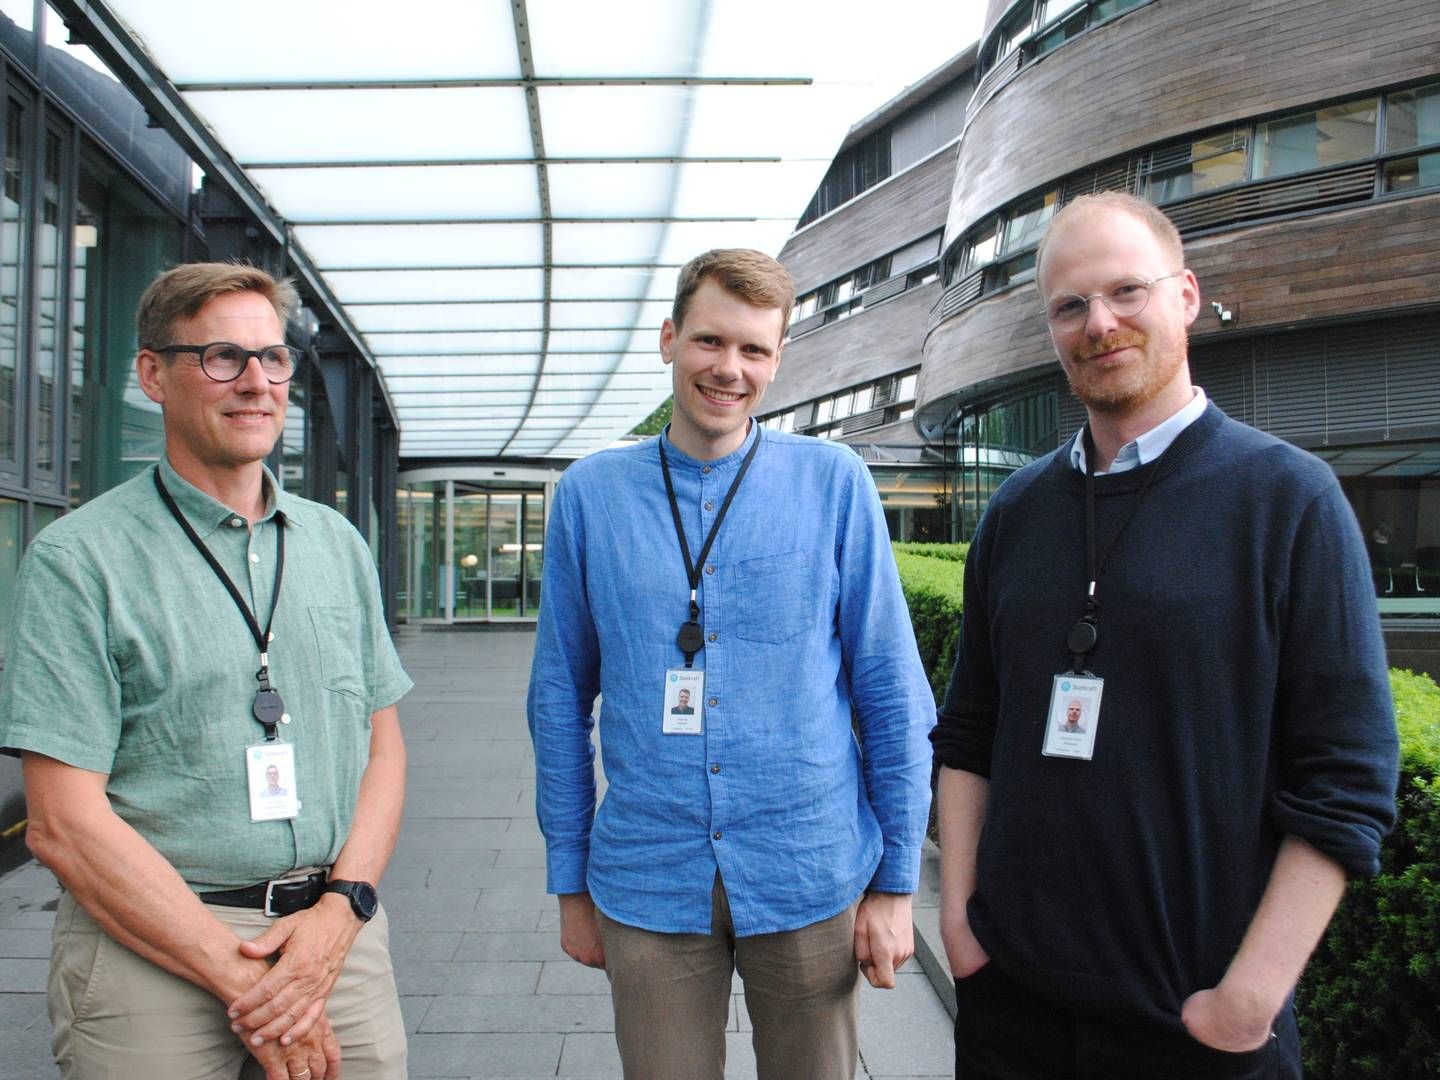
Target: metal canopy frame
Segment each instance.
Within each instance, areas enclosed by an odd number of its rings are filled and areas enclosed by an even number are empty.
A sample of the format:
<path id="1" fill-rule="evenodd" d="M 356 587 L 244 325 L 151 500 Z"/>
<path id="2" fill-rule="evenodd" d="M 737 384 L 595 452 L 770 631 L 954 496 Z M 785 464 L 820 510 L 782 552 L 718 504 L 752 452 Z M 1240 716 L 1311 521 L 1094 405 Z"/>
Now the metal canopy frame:
<path id="1" fill-rule="evenodd" d="M 286 258 L 335 331 L 326 349 L 353 351 L 373 373 L 405 458 L 441 456 L 465 443 L 484 444 L 486 457 L 571 458 L 613 442 L 669 395 L 669 369 L 635 359 L 654 352 L 656 304 L 670 301 L 674 270 L 707 246 L 751 246 L 778 252 L 855 118 L 866 114 L 877 94 L 871 57 L 884 26 L 859 33 L 865 0 L 834 0 L 825 18 L 786 0 L 637 0 L 570 7 L 567 0 L 415 0 L 402 11 L 375 0 L 355 0 L 339 9 L 313 0 L 257 0 L 225 22 L 223 48 L 212 14 L 191 0 L 51 0 L 75 37 L 90 47 Z M 460 304 L 533 305 L 533 311 L 495 306 L 468 329 L 395 309 Z M 493 334 L 494 351 L 450 347 Z M 477 391 L 489 376 L 526 389 Z M 610 335 L 603 348 L 580 349 L 586 334 Z M 491 398 L 468 426 L 453 410 L 478 407 Z M 581 315 L 560 305 L 596 304 L 593 320 Z M 428 336 L 435 344 L 389 355 Z M 902 8 L 920 8 L 928 0 L 893 0 Z"/>

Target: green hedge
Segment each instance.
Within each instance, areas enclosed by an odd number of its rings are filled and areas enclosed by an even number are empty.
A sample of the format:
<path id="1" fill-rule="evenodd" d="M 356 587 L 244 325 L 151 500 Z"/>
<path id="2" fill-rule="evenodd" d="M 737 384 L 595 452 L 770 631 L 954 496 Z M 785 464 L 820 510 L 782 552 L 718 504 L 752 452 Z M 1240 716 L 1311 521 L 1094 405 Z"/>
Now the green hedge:
<path id="1" fill-rule="evenodd" d="M 1352 882 L 1338 913 L 1302 979 L 1297 996 L 1308 1077 L 1314 1080 L 1385 1080 L 1440 1076 L 1440 783 L 1440 688 L 1427 677 L 1393 669 L 1391 675 L 1401 746 L 1397 827 L 1381 850 L 1382 873 L 1373 880 Z"/>
<path id="2" fill-rule="evenodd" d="M 963 564 L 969 549 L 969 543 L 940 544 L 936 543 L 892 542 L 892 547 L 895 552 L 951 561 Z"/>
<path id="3" fill-rule="evenodd" d="M 1401 745 L 1397 827 L 1382 847 L 1380 876 L 1372 880 L 1351 882 L 1346 897 L 1302 978 L 1297 997 L 1307 1077 L 1311 1080 L 1401 1080 L 1440 1076 L 1440 687 L 1427 677 L 1393 669 L 1390 675 Z M 894 544 L 896 559 L 922 658 L 939 702 L 951 675 L 960 622 L 965 545 Z"/>
<path id="4" fill-rule="evenodd" d="M 939 545 L 897 543 L 892 545 L 921 657 L 938 703 L 942 700 L 955 659 L 954 649 L 958 639 L 963 598 L 963 561 L 968 544 Z"/>

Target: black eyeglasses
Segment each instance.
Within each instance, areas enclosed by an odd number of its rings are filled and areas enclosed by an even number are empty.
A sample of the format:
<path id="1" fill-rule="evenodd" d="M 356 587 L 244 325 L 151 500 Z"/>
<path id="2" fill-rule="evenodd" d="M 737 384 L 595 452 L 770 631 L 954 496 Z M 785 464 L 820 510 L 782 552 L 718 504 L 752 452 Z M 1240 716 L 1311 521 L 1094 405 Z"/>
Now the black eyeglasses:
<path id="1" fill-rule="evenodd" d="M 271 384 L 282 384 L 293 379 L 300 352 L 286 345 L 275 345 L 253 350 L 228 342 L 216 342 L 205 345 L 173 344 L 149 350 L 158 353 L 188 353 L 197 355 L 202 369 L 209 378 L 220 383 L 237 380 L 247 367 L 251 357 L 258 357 L 263 372 Z"/>

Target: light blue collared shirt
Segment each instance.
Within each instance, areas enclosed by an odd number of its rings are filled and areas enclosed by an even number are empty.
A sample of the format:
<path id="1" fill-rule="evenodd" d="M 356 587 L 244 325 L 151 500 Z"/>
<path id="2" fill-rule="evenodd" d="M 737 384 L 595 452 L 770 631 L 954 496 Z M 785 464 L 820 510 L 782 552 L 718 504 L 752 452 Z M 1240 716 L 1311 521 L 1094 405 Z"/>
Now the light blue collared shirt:
<path id="1" fill-rule="evenodd" d="M 1152 462 L 1161 456 L 1183 430 L 1199 418 L 1206 409 L 1207 399 L 1203 389 L 1194 386 L 1192 399 L 1171 417 L 1121 447 L 1109 469 L 1096 475 L 1118 474 Z M 1074 435 L 1069 453 L 1071 465 L 1082 474 L 1086 468 L 1086 457 L 1082 429 Z"/>
<path id="2" fill-rule="evenodd" d="M 906 893 L 916 889 L 929 800 L 928 733 L 934 723 L 934 699 L 919 659 L 876 488 L 862 461 L 849 447 L 753 426 L 743 446 L 714 462 L 689 458 L 664 435 L 630 447 L 603 451 L 571 465 L 557 485 L 547 534 L 541 610 L 527 707 L 536 756 L 537 812 L 547 846 L 547 889 L 562 894 L 588 891 L 600 909 L 620 923 L 665 933 L 708 933 L 715 872 L 721 874 L 737 935 L 793 930 L 836 915 L 867 890 Z M 685 664 L 675 636 L 688 614 L 690 593 L 656 449 L 663 438 L 691 554 L 697 554 L 754 439 L 763 440 L 700 573 L 699 600 L 706 644 L 693 661 L 705 674 L 702 735 L 662 733 L 666 670 Z M 608 787 L 597 814 L 591 733 L 596 696 L 602 699 L 598 728 Z"/>

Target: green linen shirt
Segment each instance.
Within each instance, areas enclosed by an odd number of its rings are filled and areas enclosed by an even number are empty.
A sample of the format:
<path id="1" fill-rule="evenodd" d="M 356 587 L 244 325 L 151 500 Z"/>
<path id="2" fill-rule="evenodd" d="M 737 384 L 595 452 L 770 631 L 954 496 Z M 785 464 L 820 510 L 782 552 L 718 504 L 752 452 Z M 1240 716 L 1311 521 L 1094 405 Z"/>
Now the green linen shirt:
<path id="1" fill-rule="evenodd" d="M 234 888 L 281 876 L 295 867 L 332 864 L 346 840 L 368 755 L 371 713 L 397 701 L 414 685 L 400 666 L 384 620 L 373 560 L 361 535 L 335 510 L 282 492 L 265 472 L 266 513 L 254 526 L 183 479 L 164 461 L 48 526 L 29 546 L 17 582 L 8 652 L 0 687 L 0 749 L 39 753 L 108 776 L 107 793 L 115 812 L 150 842 L 197 891 Z M 251 711 L 259 659 L 252 634 L 229 593 L 165 507 L 154 485 L 156 467 L 180 509 L 235 583 L 263 628 L 270 611 L 276 560 L 277 509 L 285 516 L 285 564 L 269 653 L 270 682 L 282 694 L 291 723 L 279 726 L 280 739 L 294 744 L 300 814 L 292 820 L 251 822 L 244 750 L 264 737 Z"/>

